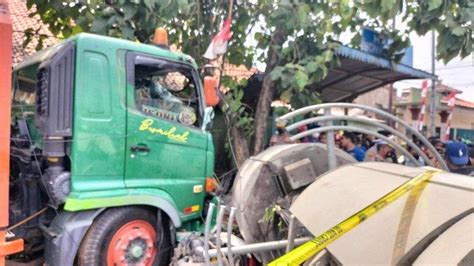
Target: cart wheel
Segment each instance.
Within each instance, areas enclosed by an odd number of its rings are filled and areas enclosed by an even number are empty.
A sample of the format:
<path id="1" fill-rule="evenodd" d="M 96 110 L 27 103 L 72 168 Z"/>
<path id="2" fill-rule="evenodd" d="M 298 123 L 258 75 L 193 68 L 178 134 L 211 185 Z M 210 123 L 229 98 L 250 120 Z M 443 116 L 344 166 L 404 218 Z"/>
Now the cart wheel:
<path id="1" fill-rule="evenodd" d="M 151 266 L 152 265 L 167 265 L 171 254 L 171 248 L 169 228 L 167 218 L 163 217 L 161 227 L 156 230 L 156 214 L 151 211 L 144 208 L 134 207 L 125 207 L 121 208 L 113 208 L 106 211 L 94 222 L 85 237 L 81 245 L 78 256 L 78 261 L 79 265 L 106 265 L 110 266 L 135 265 Z M 156 245 L 158 239 L 158 247 Z"/>

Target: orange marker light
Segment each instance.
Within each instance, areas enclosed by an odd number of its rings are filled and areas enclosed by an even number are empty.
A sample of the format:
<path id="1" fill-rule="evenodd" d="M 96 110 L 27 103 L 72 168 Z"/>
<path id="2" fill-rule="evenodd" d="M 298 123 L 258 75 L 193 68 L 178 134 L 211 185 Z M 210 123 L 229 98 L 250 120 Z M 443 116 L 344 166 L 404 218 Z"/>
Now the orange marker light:
<path id="1" fill-rule="evenodd" d="M 205 184 L 205 189 L 206 193 L 209 193 L 215 191 L 217 188 L 217 184 L 216 180 L 212 177 L 206 177 Z"/>
<path id="2" fill-rule="evenodd" d="M 185 213 L 183 214 L 188 214 L 196 212 L 200 210 L 200 206 L 198 205 L 192 205 L 194 206 L 187 207 L 185 208 L 183 212 Z"/>
<path id="3" fill-rule="evenodd" d="M 154 34 L 153 43 L 158 46 L 168 47 L 168 34 L 166 30 L 164 28 L 160 27 L 156 29 Z"/>

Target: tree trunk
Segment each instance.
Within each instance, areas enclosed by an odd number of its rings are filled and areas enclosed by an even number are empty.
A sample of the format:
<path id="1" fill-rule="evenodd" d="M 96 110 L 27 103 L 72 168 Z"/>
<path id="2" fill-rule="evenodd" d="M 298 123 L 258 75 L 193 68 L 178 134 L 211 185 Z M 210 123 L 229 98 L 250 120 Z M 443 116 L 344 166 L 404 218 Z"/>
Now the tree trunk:
<path id="1" fill-rule="evenodd" d="M 248 157 L 249 159 L 249 147 L 246 139 L 244 135 L 244 134 L 240 128 L 236 126 L 228 125 L 230 128 L 230 135 L 233 152 L 232 156 L 234 156 L 235 162 L 236 163 L 238 168 L 242 167 L 241 166 Z"/>
<path id="2" fill-rule="evenodd" d="M 267 58 L 265 74 L 255 114 L 254 127 L 254 146 L 251 154 L 256 154 L 262 151 L 264 147 L 265 135 L 268 119 L 270 113 L 272 98 L 273 100 L 274 90 L 273 83 L 271 79 L 270 72 L 278 65 L 279 59 L 279 53 L 275 49 L 279 49 L 285 40 L 283 27 L 278 27 L 273 34 L 270 44 Z"/>

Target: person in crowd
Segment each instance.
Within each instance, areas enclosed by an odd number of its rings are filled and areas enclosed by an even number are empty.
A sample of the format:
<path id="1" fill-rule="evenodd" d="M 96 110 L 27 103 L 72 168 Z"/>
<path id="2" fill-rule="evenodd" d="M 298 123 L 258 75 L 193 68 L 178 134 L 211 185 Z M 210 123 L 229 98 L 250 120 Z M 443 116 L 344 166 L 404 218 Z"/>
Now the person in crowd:
<path id="1" fill-rule="evenodd" d="M 270 146 L 285 144 L 290 143 L 294 143 L 290 140 L 290 136 L 285 127 L 286 127 L 286 123 L 284 121 L 278 120 L 276 124 L 276 130 L 275 134 L 271 137 L 270 142 Z"/>
<path id="2" fill-rule="evenodd" d="M 469 160 L 469 156 L 468 152 L 467 145 L 461 142 L 455 141 L 448 143 L 446 147 L 445 156 L 447 165 L 451 172 L 465 175 L 474 176 L 474 167 L 468 165 Z"/>
<path id="3" fill-rule="evenodd" d="M 347 153 L 348 153 L 353 156 L 356 160 L 360 162 L 364 161 L 365 157 L 365 151 L 362 147 L 356 146 L 356 136 L 351 132 L 347 132 L 347 131 L 342 134 L 341 141 L 341 145 Z"/>
<path id="4" fill-rule="evenodd" d="M 340 133 L 339 132 L 335 132 L 334 134 L 335 146 L 337 148 L 342 149 L 341 142 L 341 138 L 342 138 Z"/>
<path id="5" fill-rule="evenodd" d="M 433 153 L 432 153 L 430 149 L 428 149 L 424 144 L 423 146 L 420 142 L 421 148 L 422 150 L 432 163 L 436 168 L 442 168 L 441 166 L 441 162 L 438 161 L 437 157 L 435 157 Z M 444 149 L 443 147 L 443 151 L 441 151 L 440 155 L 444 156 Z M 427 165 L 430 163 L 426 162 L 424 163 Z"/>
<path id="6" fill-rule="evenodd" d="M 391 155 L 393 151 L 392 147 L 386 142 L 382 140 L 377 140 L 379 141 L 375 141 L 375 143 L 366 153 L 365 160 L 363 161 L 381 162 L 385 162 L 387 161 L 392 162 Z"/>
<path id="7" fill-rule="evenodd" d="M 318 142 L 317 139 L 317 133 L 315 133 L 307 137 L 309 143 L 310 142 Z M 311 130 L 316 128 L 319 127 L 317 124 L 313 123 L 307 125 L 307 130 Z"/>
<path id="8" fill-rule="evenodd" d="M 374 144 L 374 140 L 372 135 L 363 134 L 361 138 L 361 147 L 363 147 L 366 151 L 371 148 Z"/>
<path id="9" fill-rule="evenodd" d="M 469 160 L 468 165 L 473 166 L 474 166 L 474 147 L 472 146 L 470 147 L 469 148 Z"/>
<path id="10" fill-rule="evenodd" d="M 439 139 L 437 138 L 431 139 L 431 143 L 437 151 L 441 156 L 444 156 L 445 148 L 445 146 L 443 142 Z"/>
<path id="11" fill-rule="evenodd" d="M 320 143 L 327 144 L 327 137 L 325 132 L 321 132 L 320 134 L 319 132 L 318 141 Z"/>
<path id="12" fill-rule="evenodd" d="M 420 166 L 424 166 L 426 165 L 424 160 L 413 147 L 409 146 L 408 145 L 407 149 L 410 154 L 420 163 Z M 407 157 L 403 165 L 410 166 L 417 166 L 416 162 L 413 161 L 408 158 Z"/>
<path id="13" fill-rule="evenodd" d="M 311 142 L 311 136 L 307 136 L 300 139 L 301 144 L 302 143 L 306 143 Z M 308 127 L 305 125 L 301 125 L 303 126 L 298 127 L 298 133 L 300 133 L 304 132 L 308 130 Z"/>

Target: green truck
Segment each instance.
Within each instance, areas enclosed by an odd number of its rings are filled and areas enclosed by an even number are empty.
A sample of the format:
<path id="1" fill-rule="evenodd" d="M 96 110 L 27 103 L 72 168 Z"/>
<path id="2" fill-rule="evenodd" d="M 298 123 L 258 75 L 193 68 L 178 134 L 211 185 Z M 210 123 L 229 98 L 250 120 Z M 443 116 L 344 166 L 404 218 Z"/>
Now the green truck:
<path id="1" fill-rule="evenodd" d="M 47 265 L 168 265 L 177 231 L 199 230 L 202 223 L 204 206 L 213 198 L 210 194 L 214 163 L 214 148 L 211 134 L 207 131 L 212 115 L 212 107 L 206 107 L 206 93 L 195 62 L 191 57 L 162 47 L 90 34 L 82 33 L 38 53 L 13 68 L 10 197 L 10 225 L 14 225 L 33 215 L 33 219 L 11 230 L 13 238 L 24 238 L 25 251 L 12 257 L 17 260 L 30 260 L 43 254 Z"/>

